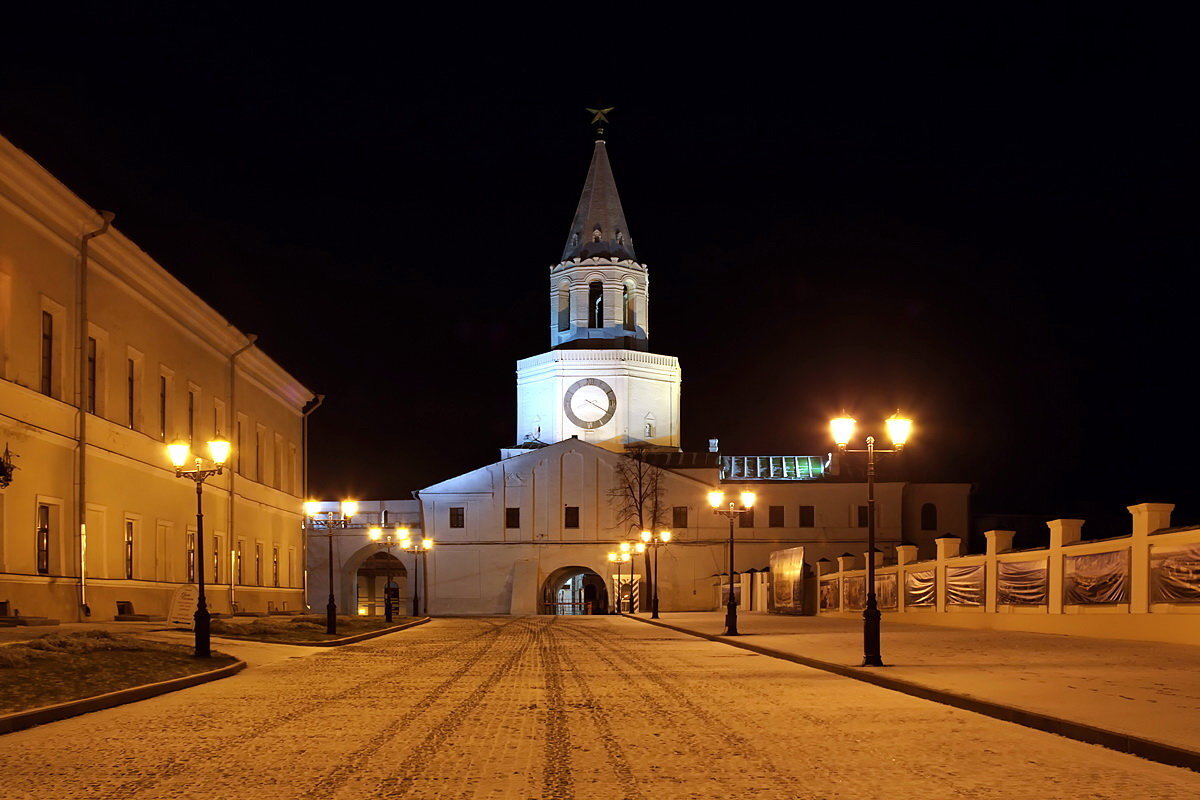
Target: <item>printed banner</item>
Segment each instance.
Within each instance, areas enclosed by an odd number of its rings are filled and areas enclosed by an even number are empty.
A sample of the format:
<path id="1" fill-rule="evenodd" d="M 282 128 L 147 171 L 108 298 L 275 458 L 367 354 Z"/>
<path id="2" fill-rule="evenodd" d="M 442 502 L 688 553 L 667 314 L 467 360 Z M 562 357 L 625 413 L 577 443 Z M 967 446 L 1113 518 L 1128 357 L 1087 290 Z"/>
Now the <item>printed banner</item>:
<path id="1" fill-rule="evenodd" d="M 1129 549 L 1122 549 L 1117 551 L 1064 557 L 1064 602 L 1070 604 L 1102 604 L 1125 603 L 1129 601 Z"/>
<path id="2" fill-rule="evenodd" d="M 983 606 L 984 602 L 985 576 L 985 569 L 984 564 L 974 566 L 946 567 L 946 604 L 951 605 Z"/>
<path id="3" fill-rule="evenodd" d="M 1011 562 L 1002 561 L 998 563 L 997 590 L 997 603 L 1008 605 L 1043 605 L 1048 603 L 1048 560 L 1043 559 L 1034 561 Z"/>
<path id="4" fill-rule="evenodd" d="M 819 588 L 819 602 L 820 610 L 825 611 L 835 611 L 839 610 L 839 601 L 840 581 L 836 578 L 821 581 Z"/>
<path id="5" fill-rule="evenodd" d="M 1172 545 L 1152 546 L 1150 556 L 1151 603 L 1200 603 L 1200 543 L 1188 545 Z"/>
<path id="6" fill-rule="evenodd" d="M 936 574 L 933 569 L 920 571 L 905 571 L 905 606 L 936 606 Z"/>
<path id="7" fill-rule="evenodd" d="M 896 610 L 898 606 L 898 582 L 896 573 L 877 574 L 875 576 L 875 587 L 877 607 L 884 610 Z"/>
<path id="8" fill-rule="evenodd" d="M 844 591 L 843 604 L 843 610 L 859 611 L 865 609 L 865 576 L 846 577 L 843 582 Z"/>
<path id="9" fill-rule="evenodd" d="M 770 610 L 775 613 L 802 614 L 804 610 L 803 591 L 804 547 L 798 546 L 770 553 L 769 564 L 772 586 L 772 606 Z"/>

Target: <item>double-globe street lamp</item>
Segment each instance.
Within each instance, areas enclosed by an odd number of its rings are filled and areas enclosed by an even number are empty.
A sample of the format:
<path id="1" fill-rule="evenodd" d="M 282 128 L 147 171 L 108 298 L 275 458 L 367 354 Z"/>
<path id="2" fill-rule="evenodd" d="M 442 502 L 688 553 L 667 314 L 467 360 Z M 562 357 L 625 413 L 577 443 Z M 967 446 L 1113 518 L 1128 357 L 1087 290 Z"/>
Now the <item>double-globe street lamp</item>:
<path id="1" fill-rule="evenodd" d="M 864 653 L 862 666 L 884 666 L 881 656 L 880 635 L 881 614 L 878 605 L 875 583 L 876 520 L 875 479 L 875 454 L 900 453 L 906 443 L 912 428 L 912 420 L 901 416 L 898 410 L 893 416 L 885 421 L 887 432 L 894 446 L 891 450 L 876 450 L 874 436 L 866 436 L 866 449 L 846 449 L 854 435 L 857 421 L 844 413 L 830 422 L 831 434 L 841 453 L 862 453 L 866 455 L 867 467 L 867 525 L 868 531 L 866 569 L 866 600 L 863 614 L 864 622 Z"/>
<path id="2" fill-rule="evenodd" d="M 667 530 L 660 531 L 656 534 L 647 530 L 640 533 L 644 545 L 649 545 L 652 551 L 653 562 L 651 612 L 651 619 L 659 619 L 659 581 L 658 558 L 658 548 L 660 544 L 668 544 L 671 538 L 671 532 Z"/>
<path id="3" fill-rule="evenodd" d="M 167 446 L 169 458 L 175 469 L 176 477 L 194 480 L 196 488 L 197 565 L 196 576 L 198 589 L 196 610 L 194 614 L 194 653 L 197 658 L 210 658 L 211 618 L 206 602 L 204 568 L 205 562 L 202 499 L 202 487 L 207 478 L 221 474 L 230 454 L 231 444 L 223 439 L 217 438 L 208 442 L 210 457 L 214 467 L 204 469 L 202 457 L 194 456 L 194 469 L 185 470 L 184 466 L 191 460 L 190 445 L 185 442 L 176 442 Z"/>
<path id="4" fill-rule="evenodd" d="M 352 523 L 352 518 L 358 513 L 358 502 L 353 500 L 343 500 L 340 504 L 340 517 L 336 511 L 322 511 L 320 501 L 307 501 L 304 505 L 305 513 L 310 523 L 310 528 L 315 530 L 318 524 L 325 529 L 328 542 L 328 570 L 329 592 L 327 603 L 327 618 L 326 631 L 327 635 L 337 635 L 337 609 L 334 590 L 334 566 L 333 539 L 338 528 L 348 528 Z"/>
<path id="5" fill-rule="evenodd" d="M 735 570 L 734 549 L 734 520 L 741 515 L 751 511 L 757 498 L 752 491 L 742 491 L 739 496 L 740 505 L 732 500 L 726 501 L 725 493 L 719 489 L 708 492 L 708 499 L 714 513 L 727 517 L 729 524 L 728 557 L 729 574 L 728 595 L 726 602 L 726 618 L 724 636 L 740 635 L 737 626 L 737 602 L 734 589 Z"/>
<path id="6" fill-rule="evenodd" d="M 434 545 L 433 539 L 425 537 L 419 540 L 412 540 L 410 530 L 399 525 L 390 531 L 385 531 L 379 526 L 372 526 L 368 532 L 369 538 L 385 545 L 390 553 L 392 547 L 397 546 L 402 550 L 414 555 L 414 585 L 412 603 L 412 616 L 417 617 L 419 613 L 420 576 L 422 572 L 420 568 L 426 554 Z M 385 587 L 385 621 L 392 621 L 391 603 Z M 390 583 L 390 572 L 387 581 Z"/>

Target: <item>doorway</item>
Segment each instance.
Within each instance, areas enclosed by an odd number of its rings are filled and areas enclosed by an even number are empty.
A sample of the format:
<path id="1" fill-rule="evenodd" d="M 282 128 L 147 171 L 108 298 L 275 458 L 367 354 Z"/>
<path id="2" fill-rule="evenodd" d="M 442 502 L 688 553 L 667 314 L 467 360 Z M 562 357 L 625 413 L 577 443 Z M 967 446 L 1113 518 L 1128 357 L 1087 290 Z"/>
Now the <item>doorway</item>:
<path id="1" fill-rule="evenodd" d="M 357 570 L 357 610 L 359 615 L 370 616 L 385 616 L 385 592 L 390 588 L 394 606 L 402 609 L 406 608 L 405 599 L 407 592 L 406 570 L 403 564 L 396 556 L 384 551 L 379 551 L 369 556 Z"/>
<path id="2" fill-rule="evenodd" d="M 607 614 L 609 609 L 609 599 L 604 579 L 594 571 L 585 567 L 574 566 L 560 568 L 547 577 L 543 585 L 540 613 L 555 615 L 572 615 Z"/>

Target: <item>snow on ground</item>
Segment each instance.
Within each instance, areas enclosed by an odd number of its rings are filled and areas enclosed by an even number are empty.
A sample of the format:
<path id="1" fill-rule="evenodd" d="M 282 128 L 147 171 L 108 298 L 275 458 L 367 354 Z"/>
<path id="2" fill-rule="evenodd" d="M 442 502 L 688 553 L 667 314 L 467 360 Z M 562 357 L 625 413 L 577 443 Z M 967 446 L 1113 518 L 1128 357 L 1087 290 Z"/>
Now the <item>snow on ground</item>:
<path id="1" fill-rule="evenodd" d="M 1200 751 L 1200 646 L 1077 637 L 1049 634 L 962 629 L 889 622 L 883 617 L 881 651 L 887 676 L 935 688 Z M 785 616 L 751 612 L 738 614 L 741 641 L 842 665 L 858 666 L 862 659 L 862 619 Z M 721 634 L 725 612 L 662 613 L 662 622 L 711 634 Z"/>

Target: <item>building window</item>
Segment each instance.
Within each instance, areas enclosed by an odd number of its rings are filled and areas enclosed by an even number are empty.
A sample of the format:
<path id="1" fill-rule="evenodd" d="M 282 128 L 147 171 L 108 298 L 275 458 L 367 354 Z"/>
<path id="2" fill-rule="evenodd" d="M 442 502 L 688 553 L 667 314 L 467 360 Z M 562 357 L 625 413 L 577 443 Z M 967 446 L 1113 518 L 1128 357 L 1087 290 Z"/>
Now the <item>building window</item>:
<path id="1" fill-rule="evenodd" d="M 96 385 L 97 373 L 97 340 L 93 337 L 88 337 L 87 342 L 86 385 L 86 409 L 88 413 L 96 414 L 96 401 L 97 389 Z"/>
<path id="2" fill-rule="evenodd" d="M 938 516 L 936 504 L 931 503 L 926 503 L 921 506 L 920 518 L 921 530 L 926 531 L 933 531 L 938 529 Z"/>
<path id="3" fill-rule="evenodd" d="M 213 583 L 220 583 L 220 568 L 221 564 L 220 551 L 220 537 L 214 536 L 212 540 L 212 577 L 211 579 Z"/>
<path id="4" fill-rule="evenodd" d="M 744 528 L 755 528 L 754 513 L 754 509 L 751 508 L 738 515 L 739 519 L 739 527 Z"/>
<path id="5" fill-rule="evenodd" d="M 672 509 L 672 527 L 676 529 L 684 529 L 688 527 L 688 506 L 674 506 Z"/>
<path id="6" fill-rule="evenodd" d="M 124 527 L 124 563 L 125 579 L 134 579 L 134 544 L 135 522 L 132 520 L 125 520 Z"/>
<path id="7" fill-rule="evenodd" d="M 465 507 L 449 507 L 449 528 L 465 528 Z"/>
<path id="8" fill-rule="evenodd" d="M 138 371 L 137 361 L 133 358 L 127 358 L 127 373 L 126 390 L 127 411 L 126 426 L 131 429 L 136 429 L 137 415 Z"/>
<path id="9" fill-rule="evenodd" d="M 807 505 L 803 505 L 799 507 L 799 527 L 806 528 L 815 527 L 815 506 Z"/>
<path id="10" fill-rule="evenodd" d="M 564 506 L 564 528 L 575 529 L 580 528 L 579 521 L 579 506 Z"/>
<path id="11" fill-rule="evenodd" d="M 256 430 L 255 443 L 255 480 L 261 484 L 263 481 L 263 458 L 265 447 L 265 431 L 260 427 Z"/>
<path id="12" fill-rule="evenodd" d="M 864 505 L 859 505 L 857 508 L 857 527 L 864 528 L 868 527 L 869 523 L 869 515 L 868 506 Z"/>
<path id="13" fill-rule="evenodd" d="M 264 585 L 263 580 L 262 564 L 263 558 L 263 548 L 261 542 L 256 542 L 255 547 L 255 585 L 260 586 Z"/>
<path id="14" fill-rule="evenodd" d="M 570 331 L 570 297 L 569 284 L 565 281 L 559 284 L 557 295 L 557 327 L 559 332 Z"/>
<path id="15" fill-rule="evenodd" d="M 167 438 L 168 417 L 168 378 L 164 375 L 160 375 L 159 384 L 158 404 L 159 420 L 159 430 L 160 438 L 165 442 Z"/>
<path id="16" fill-rule="evenodd" d="M 520 507 L 509 507 L 505 509 L 505 527 L 508 529 L 520 529 Z"/>
<path id="17" fill-rule="evenodd" d="M 780 506 L 773 505 L 769 507 L 769 527 L 784 527 L 784 506 Z"/>
<path id="18" fill-rule="evenodd" d="M 197 542 L 196 533 L 189 531 L 186 536 L 186 568 L 187 582 L 191 583 L 195 582 L 196 576 L 196 546 Z"/>
<path id="19" fill-rule="evenodd" d="M 196 418 L 196 403 L 198 391 L 189 388 L 187 403 L 187 438 L 189 443 L 195 448 Z"/>
<path id="20" fill-rule="evenodd" d="M 242 554 L 244 549 L 244 541 L 239 539 L 237 551 L 234 557 L 235 561 L 235 565 L 236 583 L 240 585 L 244 585 L 244 575 Z"/>
<path id="21" fill-rule="evenodd" d="M 53 377 L 54 361 L 53 357 L 54 343 L 54 318 L 51 312 L 43 310 L 42 315 L 41 348 L 41 363 L 40 392 L 48 396 L 52 396 L 53 388 Z"/>
<path id="22" fill-rule="evenodd" d="M 274 546 L 272 554 L 272 585 L 276 587 L 280 587 L 280 554 L 278 546 Z"/>
<path id="23" fill-rule="evenodd" d="M 39 504 L 37 508 L 36 549 L 36 567 L 38 574 L 49 574 L 50 570 L 50 506 L 45 504 Z"/>
<path id="24" fill-rule="evenodd" d="M 603 290 L 603 284 L 599 281 L 594 281 L 589 284 L 589 317 L 588 328 L 604 328 Z"/>
<path id="25" fill-rule="evenodd" d="M 626 331 L 634 331 L 636 326 L 634 302 L 635 294 L 632 282 L 626 282 L 623 286 L 623 326 Z"/>

